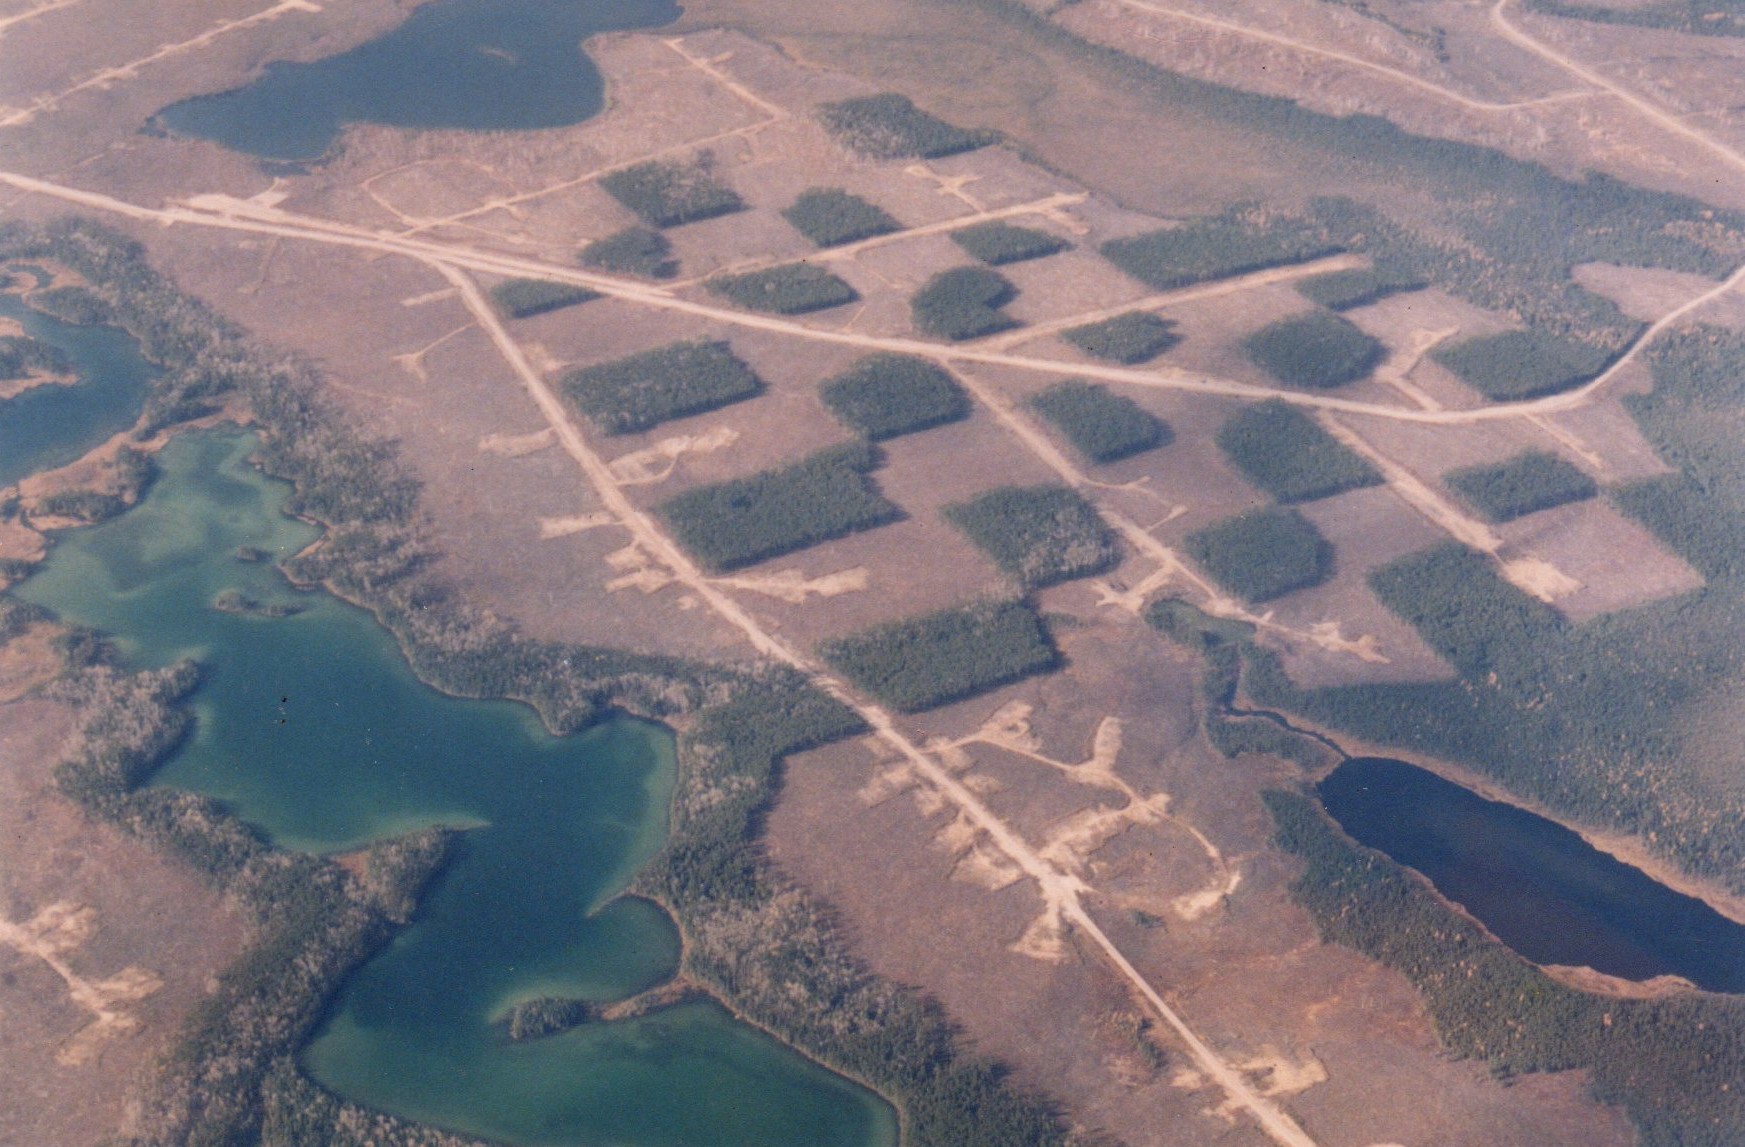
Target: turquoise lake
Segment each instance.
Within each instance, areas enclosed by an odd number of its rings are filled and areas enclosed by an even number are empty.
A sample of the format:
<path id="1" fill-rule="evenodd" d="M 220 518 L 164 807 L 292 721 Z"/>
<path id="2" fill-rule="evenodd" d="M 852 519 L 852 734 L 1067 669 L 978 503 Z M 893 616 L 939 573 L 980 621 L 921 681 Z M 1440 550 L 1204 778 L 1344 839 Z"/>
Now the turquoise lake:
<path id="1" fill-rule="evenodd" d="M 239 560 L 239 546 L 283 557 L 312 541 L 316 531 L 280 513 L 288 489 L 247 466 L 253 437 L 235 430 L 183 434 L 159 456 L 162 474 L 138 507 L 107 524 L 63 535 L 43 569 L 16 590 L 19 596 L 114 636 L 131 665 L 155 666 L 192 656 L 206 671 L 193 703 L 197 730 L 155 780 L 220 797 L 283 846 L 331 853 L 432 824 L 468 825 L 462 849 L 414 924 L 350 979 L 303 1058 L 310 1075 L 340 1095 L 379 1109 L 509 1143 L 888 1147 L 896 1138 L 889 1105 L 709 1004 L 689 1004 L 619 1025 L 588 1025 L 548 1039 L 509 1044 L 497 1022 L 512 1003 L 539 995 L 572 995 L 603 1002 L 624 998 L 668 977 L 678 961 L 677 931 L 662 911 L 643 900 L 612 898 L 662 841 L 675 770 L 673 738 L 660 726 L 619 718 L 576 737 L 551 738 L 525 706 L 448 698 L 419 683 L 373 618 L 325 594 L 296 592 L 269 563 Z M 221 612 L 211 602 L 226 590 L 300 611 L 281 619 Z"/>
<path id="2" fill-rule="evenodd" d="M 0 486 L 9 485 L 34 472 L 69 464 L 117 433 L 129 429 L 139 417 L 154 368 L 141 356 L 131 335 L 113 327 L 70 325 L 28 308 L 18 295 L 0 293 L 0 317 L 16 320 L 27 335 L 64 351 L 80 381 L 71 385 L 50 384 L 33 387 L 9 399 L 0 399 Z"/>
<path id="3" fill-rule="evenodd" d="M 326 154 L 346 124 L 372 123 L 411 128 L 499 131 L 553 128 L 581 122 L 602 110 L 605 83 L 581 43 L 595 33 L 660 26 L 677 18 L 682 10 L 671 0 L 436 0 L 417 8 L 399 28 L 346 52 L 309 63 L 272 62 L 251 84 L 227 92 L 184 100 L 160 111 L 154 121 L 175 134 L 211 140 L 227 148 L 271 160 L 308 162 Z"/>

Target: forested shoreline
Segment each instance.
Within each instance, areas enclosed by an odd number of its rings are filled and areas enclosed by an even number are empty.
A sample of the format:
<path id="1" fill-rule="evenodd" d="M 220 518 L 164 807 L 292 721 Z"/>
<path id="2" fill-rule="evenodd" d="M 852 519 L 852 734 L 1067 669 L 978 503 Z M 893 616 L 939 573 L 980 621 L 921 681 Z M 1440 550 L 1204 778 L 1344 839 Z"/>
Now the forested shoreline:
<path id="1" fill-rule="evenodd" d="M 418 506 L 419 489 L 386 442 L 362 438 L 320 394 L 321 378 L 308 364 L 266 350 L 152 269 L 141 246 L 102 226 L 74 218 L 39 227 L 0 227 L 0 258 L 51 259 L 83 276 L 86 309 L 132 332 L 163 372 L 141 425 L 150 434 L 213 412 L 228 398 L 245 399 L 262 436 L 256 459 L 264 472 L 292 484 L 285 510 L 324 526 L 320 543 L 283 563 L 286 574 L 366 608 L 392 633 L 420 679 L 458 697 L 507 697 L 530 704 L 554 733 L 574 732 L 616 711 L 681 723 L 680 774 L 667 846 L 629 890 L 662 903 L 685 935 L 682 974 L 714 991 L 729 1008 L 825 1065 L 880 1091 L 899 1111 L 905 1144 L 1067 1144 L 1076 1141 L 1049 1102 L 1016 1088 L 999 1065 L 964 1051 L 955 1028 L 931 999 L 874 976 L 847 950 L 825 909 L 769 863 L 754 836 L 776 792 L 780 757 L 860 730 L 858 718 L 792 672 L 773 667 L 727 668 L 617 650 L 536 640 L 457 598 L 432 571 L 434 556 Z M 188 860 L 251 912 L 260 925 L 248 951 L 223 975 L 220 992 L 192 1018 L 142 1107 L 127 1147 L 216 1144 L 456 1147 L 471 1141 L 365 1110 L 323 1091 L 300 1071 L 294 1054 L 343 980 L 409 919 L 419 889 L 440 867 L 453 835 L 439 829 L 375 846 L 361 880 L 329 861 L 272 847 L 214 800 L 139 785 L 179 743 L 190 720 L 180 701 L 197 682 L 196 666 L 129 674 L 95 634 L 64 643 L 77 655 L 54 690 L 83 714 L 77 749 L 57 771 L 64 790 L 90 812 Z"/>

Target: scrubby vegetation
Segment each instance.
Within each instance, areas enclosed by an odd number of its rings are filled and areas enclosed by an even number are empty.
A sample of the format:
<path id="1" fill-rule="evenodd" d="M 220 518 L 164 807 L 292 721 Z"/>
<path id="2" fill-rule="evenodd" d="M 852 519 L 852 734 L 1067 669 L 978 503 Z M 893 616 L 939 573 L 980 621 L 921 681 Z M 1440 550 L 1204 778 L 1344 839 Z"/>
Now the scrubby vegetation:
<path id="1" fill-rule="evenodd" d="M 1745 1123 L 1745 1099 L 1736 1083 L 1745 1073 L 1745 999 L 1688 992 L 1656 999 L 1625 999 L 1592 995 L 1563 986 L 1501 944 L 1400 865 L 1348 839 L 1310 797 L 1295 792 L 1266 793 L 1279 847 L 1304 859 L 1305 868 L 1292 887 L 1294 897 L 1311 913 L 1324 940 L 1349 946 L 1406 976 L 1421 993 L 1444 1045 L 1456 1054 L 1484 1060 L 1498 1075 L 1587 1069 L 1599 1099 L 1624 1106 L 1636 1124 L 1645 1147 L 1728 1147 Z"/>
<path id="2" fill-rule="evenodd" d="M 71 362 L 64 353 L 54 346 L 28 336 L 8 335 L 0 337 L 0 381 L 9 381 L 24 378 L 35 372 L 62 374 L 70 372 L 72 368 Z"/>
<path id="3" fill-rule="evenodd" d="M 105 299 L 86 287 L 70 285 L 32 291 L 25 298 L 26 303 L 33 309 L 68 323 L 79 325 L 112 325 L 117 319 L 115 310 Z"/>
<path id="4" fill-rule="evenodd" d="M 680 784 L 667 848 L 640 876 L 641 889 L 674 911 L 685 934 L 685 976 L 714 990 L 736 1010 L 827 1065 L 877 1087 L 902 1111 L 908 1140 L 931 1147 L 1062 1147 L 1072 1140 L 1048 1104 L 1016 1088 L 997 1065 L 964 1052 L 937 1004 L 871 974 L 851 958 L 821 909 L 766 862 L 755 839 L 759 815 L 773 798 L 779 756 L 862 730 L 854 714 L 786 670 L 718 668 L 619 651 L 534 640 L 455 600 L 435 574 L 416 513 L 417 486 L 400 471 L 389 445 L 359 437 L 352 423 L 323 400 L 318 378 L 308 366 L 256 347 L 151 270 L 138 247 L 102 228 L 77 221 L 50 229 L 0 228 L 0 257 L 54 259 L 87 277 L 163 368 L 152 401 L 167 417 L 232 384 L 249 398 L 264 433 L 258 458 L 265 471 L 294 483 L 286 511 L 325 522 L 325 544 L 285 563 L 293 577 L 327 587 L 368 609 L 394 634 L 419 677 L 456 696 L 510 697 L 531 704 L 553 732 L 573 732 L 618 708 L 656 718 L 695 713 L 681 744 Z M 186 732 L 188 712 L 178 704 L 198 676 L 188 665 L 128 676 L 104 663 L 114 652 L 94 635 L 78 630 L 60 644 L 74 671 L 60 687 L 85 716 L 85 730 L 60 773 L 65 789 L 83 804 L 181 855 L 236 895 L 262 923 L 254 949 L 222 977 L 139 1109 L 135 1133 L 141 1143 L 371 1147 L 478 1147 L 473 1141 L 364 1110 L 324 1091 L 302 1075 L 294 1054 L 333 990 L 410 915 L 417 893 L 442 863 L 453 838 L 439 830 L 372 847 L 360 881 L 325 860 L 273 850 L 214 801 L 168 790 L 132 788 Z M 203 391 L 188 375 L 218 372 Z"/>
<path id="5" fill-rule="evenodd" d="M 1446 484 L 1480 512 L 1489 522 L 1502 523 L 1538 511 L 1594 497 L 1599 490 L 1594 480 L 1576 466 L 1556 454 L 1531 450 L 1498 465 L 1472 467 L 1451 472 L 1444 477 Z"/>
<path id="6" fill-rule="evenodd" d="M 688 161 L 652 160 L 607 173 L 597 181 L 602 188 L 651 227 L 665 228 L 712 218 L 742 210 L 745 204 L 734 191 L 718 182 L 713 176 L 711 158 L 704 155 Z"/>
<path id="7" fill-rule="evenodd" d="M 673 278 L 678 272 L 679 264 L 672 256 L 671 242 L 661 232 L 641 227 L 631 227 L 590 242 L 579 252 L 579 261 L 585 266 L 606 271 L 655 279 Z"/>
<path id="8" fill-rule="evenodd" d="M 506 1020 L 507 1034 L 510 1041 L 521 1042 L 543 1038 L 563 1032 L 598 1019 L 598 1009 L 584 1000 L 570 998 L 540 997 L 516 1003 L 511 1009 Z"/>
<path id="9" fill-rule="evenodd" d="M 1186 224 L 1104 243 L 1100 251 L 1121 270 L 1157 290 L 1167 290 L 1337 253 L 1341 247 L 1290 218 L 1269 218 L 1254 207 L 1238 207 L 1222 215 L 1195 220 Z"/>
<path id="10" fill-rule="evenodd" d="M 819 651 L 828 662 L 860 688 L 899 711 L 914 712 L 968 697 L 1020 678 L 1055 668 L 1059 658 L 1034 610 L 1020 601 L 981 601 L 878 627 L 825 644 Z"/>
<path id="11" fill-rule="evenodd" d="M 1424 284 L 1407 275 L 1374 269 L 1358 268 L 1331 272 L 1301 280 L 1296 285 L 1297 290 L 1308 299 L 1333 311 L 1343 311 L 1374 303 L 1390 295 L 1420 289 Z"/>
<path id="12" fill-rule="evenodd" d="M 1119 549 L 1115 539 L 1096 511 L 1081 495 L 1064 485 L 995 488 L 967 502 L 944 507 L 943 515 L 1024 589 L 1030 590 L 1105 571 L 1118 561 Z"/>
<path id="13" fill-rule="evenodd" d="M 1368 375 L 1382 361 L 1385 352 L 1381 343 L 1341 316 L 1323 310 L 1273 323 L 1244 338 L 1242 348 L 1254 363 L 1285 385 L 1315 389 L 1327 389 L 1353 382 Z"/>
<path id="14" fill-rule="evenodd" d="M 1564 391 L 1599 373 L 1608 358 L 1602 350 L 1536 332 L 1512 331 L 1468 340 L 1431 352 L 1434 359 L 1493 402 L 1522 400 Z"/>
<path id="15" fill-rule="evenodd" d="M 490 294 L 496 308 L 506 318 L 517 319 L 530 317 L 566 308 L 598 298 L 599 293 L 587 288 L 536 279 L 516 278 L 499 283 L 491 289 Z"/>
<path id="16" fill-rule="evenodd" d="M 1333 438 L 1306 413 L 1276 398 L 1244 408 L 1226 422 L 1217 435 L 1217 443 L 1229 459 L 1248 479 L 1280 501 L 1287 503 L 1310 501 L 1382 482 L 1382 476 L 1366 461 Z"/>
<path id="17" fill-rule="evenodd" d="M 877 353 L 858 360 L 848 370 L 819 384 L 820 399 L 842 423 L 869 440 L 880 441 L 962 419 L 969 415 L 970 403 L 963 389 L 943 368 L 923 358 L 892 353 Z"/>
<path id="18" fill-rule="evenodd" d="M 805 263 L 795 263 L 752 272 L 714 276 L 705 283 L 710 291 L 746 309 L 786 315 L 802 314 L 838 306 L 855 301 L 859 296 L 849 284 L 824 268 Z"/>
<path id="19" fill-rule="evenodd" d="M 953 230 L 949 236 L 970 256 L 985 264 L 996 266 L 1042 258 L 1065 250 L 1071 246 L 1067 241 L 1047 231 L 1010 224 L 996 220 Z"/>
<path id="20" fill-rule="evenodd" d="M 997 141 L 997 133 L 959 128 L 917 108 L 908 97 L 892 92 L 822 104 L 818 113 L 821 123 L 843 146 L 870 158 L 884 160 L 908 158 L 936 158 L 981 148 Z"/>
<path id="21" fill-rule="evenodd" d="M 901 224 L 887 212 L 864 199 L 839 188 L 814 188 L 803 193 L 782 214 L 788 222 L 819 247 L 832 247 L 895 232 L 901 229 Z"/>
<path id="22" fill-rule="evenodd" d="M 1139 364 L 1153 359 L 1178 343 L 1181 339 L 1174 331 L 1173 323 L 1149 312 L 1134 311 L 1105 320 L 1065 330 L 1060 334 L 1063 339 L 1095 357 L 1127 365 Z"/>
<path id="23" fill-rule="evenodd" d="M 901 510 L 880 495 L 868 476 L 881 460 L 877 448 L 861 441 L 820 451 L 798 462 L 747 477 L 691 490 L 661 504 L 655 511 L 681 545 L 708 568 L 718 571 L 730 570 L 899 519 Z"/>
<path id="24" fill-rule="evenodd" d="M 1669 30 L 1693 35 L 1745 37 L 1745 7 L 1736 0 L 1653 0 L 1639 5 L 1613 6 L 1602 4 L 1569 3 L 1565 0 L 1527 0 L 1525 7 L 1550 16 L 1594 22 Z"/>
<path id="25" fill-rule="evenodd" d="M 606 363 L 571 371 L 562 378 L 562 390 L 566 397 L 605 433 L 615 435 L 642 431 L 668 420 L 709 411 L 757 395 L 764 384 L 724 341 L 696 341 L 671 344 Z"/>
<path id="26" fill-rule="evenodd" d="M 1188 554 L 1219 584 L 1253 604 L 1267 601 L 1293 591 L 1322 583 L 1333 573 L 1333 548 L 1308 520 L 1293 508 L 1265 507 L 1222 521 L 1189 535 L 1185 543 Z"/>
<path id="27" fill-rule="evenodd" d="M 1018 322 L 1000 310 L 1018 294 L 1012 284 L 997 272 L 977 267 L 960 267 L 935 274 L 911 300 L 915 326 L 923 333 L 956 341 L 985 336 L 1015 327 Z"/>
<path id="28" fill-rule="evenodd" d="M 1171 439 L 1170 427 L 1126 396 L 1113 394 L 1102 385 L 1068 379 L 1045 390 L 1031 398 L 1031 406 L 1068 439 L 1079 453 L 1092 462 L 1109 463 L 1167 444 Z"/>

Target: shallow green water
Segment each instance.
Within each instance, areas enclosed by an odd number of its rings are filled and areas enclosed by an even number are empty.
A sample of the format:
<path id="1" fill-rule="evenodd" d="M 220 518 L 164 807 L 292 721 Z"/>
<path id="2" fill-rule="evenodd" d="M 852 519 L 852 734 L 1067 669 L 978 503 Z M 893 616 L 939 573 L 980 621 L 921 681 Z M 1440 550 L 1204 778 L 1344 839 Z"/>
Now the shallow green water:
<path id="1" fill-rule="evenodd" d="M 133 664 L 159 665 L 194 656 L 208 671 L 195 700 L 197 731 L 157 780 L 220 796 L 286 846 L 329 852 L 438 822 L 475 826 L 417 922 L 351 979 L 304 1058 L 311 1075 L 336 1092 L 372 1107 L 519 1144 L 883 1145 L 895 1140 L 889 1107 L 710 1005 L 689 1005 L 625 1024 L 584 1027 L 547 1040 L 509 1045 L 491 1022 L 517 999 L 561 993 L 605 1002 L 630 995 L 670 974 L 678 955 L 676 932 L 664 913 L 640 900 L 607 901 L 661 842 L 674 768 L 672 737 L 662 728 L 624 718 L 574 738 L 550 738 L 523 706 L 449 699 L 419 684 L 372 618 L 324 594 L 296 593 L 269 564 L 238 561 L 238 546 L 287 555 L 312 540 L 315 531 L 278 513 L 286 492 L 245 465 L 253 438 L 234 431 L 182 435 L 160 457 L 163 474 L 139 507 L 108 524 L 68 535 L 19 595 L 117 637 Z M 218 612 L 210 602 L 229 589 L 262 603 L 303 607 L 282 619 Z"/>
<path id="2" fill-rule="evenodd" d="M 81 380 L 77 384 L 36 386 L 10 399 L 0 399 L 0 487 L 16 482 L 26 475 L 70 463 L 113 435 L 130 427 L 138 418 L 154 368 L 139 354 L 136 342 L 124 331 L 111 327 L 71 325 L 28 308 L 17 295 L 0 293 L 0 316 L 20 321 L 27 335 L 59 348 L 68 356 Z"/>
<path id="3" fill-rule="evenodd" d="M 324 154 L 346 124 L 368 122 L 423 129 L 520 130 L 573 125 L 598 113 L 603 105 L 604 81 L 580 44 L 597 32 L 659 26 L 676 18 L 681 10 L 672 0 L 436 0 L 420 7 L 399 27 L 350 51 L 309 63 L 270 63 L 254 82 L 232 91 L 185 100 L 164 109 L 154 118 L 173 133 L 212 140 L 233 150 L 275 160 L 314 160 Z"/>

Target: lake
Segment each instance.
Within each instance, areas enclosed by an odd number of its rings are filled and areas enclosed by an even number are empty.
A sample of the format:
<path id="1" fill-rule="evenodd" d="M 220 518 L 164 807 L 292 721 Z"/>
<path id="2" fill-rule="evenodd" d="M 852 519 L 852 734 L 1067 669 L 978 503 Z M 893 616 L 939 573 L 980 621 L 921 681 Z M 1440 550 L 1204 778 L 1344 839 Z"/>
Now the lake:
<path id="1" fill-rule="evenodd" d="M 325 156 L 347 123 L 375 123 L 407 128 L 497 131 L 551 128 L 576 124 L 603 110 L 604 79 L 582 49 L 582 41 L 599 32 L 657 27 L 678 18 L 682 10 L 671 0 L 439 0 L 419 7 L 398 28 L 349 51 L 309 63 L 270 62 L 255 81 L 232 91 L 185 100 L 160 110 L 154 121 L 175 134 L 211 140 L 236 151 L 278 161 L 308 161 Z"/>
<path id="2" fill-rule="evenodd" d="M 137 344 L 128 333 L 113 327 L 71 325 L 30 309 L 17 294 L 0 293 L 0 316 L 18 321 L 27 335 L 62 350 L 70 360 L 80 381 L 71 385 L 50 384 L 33 387 L 12 398 L 0 400 L 0 486 L 11 485 L 29 474 L 69 464 L 117 433 L 128 430 L 139 417 L 155 368 L 140 355 Z"/>
<path id="3" fill-rule="evenodd" d="M 1642 980 L 1665 974 L 1680 976 L 1711 992 L 1745 992 L 1745 929 L 1700 901 L 1674 891 L 1638 869 L 1592 847 L 1575 832 L 1519 807 L 1486 799 L 1423 768 L 1384 758 L 1356 758 L 1343 763 L 1317 787 L 1323 804 L 1350 836 L 1425 875 L 1444 896 L 1458 903 L 1512 949 L 1535 963 L 1582 966 L 1625 979 Z"/>
<path id="4" fill-rule="evenodd" d="M 43 568 L 18 588 L 17 595 L 114 636 L 131 665 L 156 666 L 193 656 L 206 672 L 193 702 L 197 729 L 154 781 L 216 795 L 286 848 L 336 852 L 432 824 L 469 826 L 461 850 L 414 923 L 350 979 L 303 1058 L 311 1076 L 340 1095 L 385 1111 L 510 1143 L 888 1147 L 895 1139 L 894 1115 L 883 1101 L 707 1003 L 686 1005 L 620 1024 L 590 1024 L 544 1040 L 508 1043 L 498 1021 L 513 1003 L 545 994 L 621 1000 L 671 975 L 680 953 L 675 926 L 649 902 L 613 897 L 662 843 L 675 772 L 673 737 L 662 726 L 618 718 L 577 737 L 550 737 L 524 705 L 447 698 L 416 680 L 389 635 L 365 613 L 323 593 L 296 592 L 269 563 L 239 560 L 239 546 L 283 557 L 311 542 L 317 531 L 280 513 L 288 489 L 247 465 L 254 438 L 236 430 L 182 434 L 159 455 L 161 474 L 139 506 L 109 523 L 61 536 Z M 298 612 L 278 618 L 219 611 L 211 605 L 225 591 Z"/>

